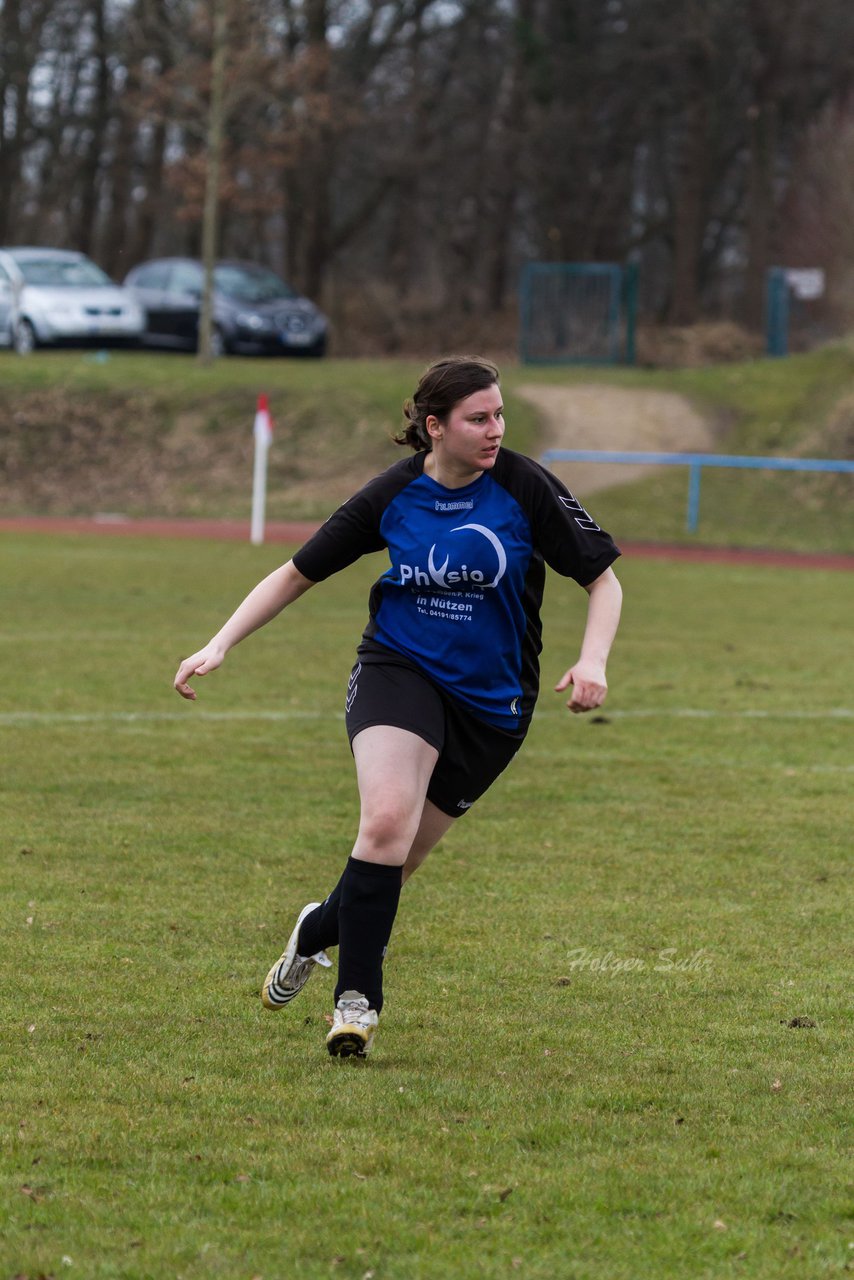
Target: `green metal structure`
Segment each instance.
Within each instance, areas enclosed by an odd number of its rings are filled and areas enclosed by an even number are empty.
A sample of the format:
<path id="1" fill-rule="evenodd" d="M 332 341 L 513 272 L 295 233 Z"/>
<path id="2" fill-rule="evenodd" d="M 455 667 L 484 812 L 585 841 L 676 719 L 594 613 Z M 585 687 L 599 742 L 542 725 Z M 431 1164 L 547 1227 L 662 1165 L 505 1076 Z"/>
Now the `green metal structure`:
<path id="1" fill-rule="evenodd" d="M 575 263 L 534 263 L 524 266 L 520 286 L 520 358 L 523 363 L 536 364 L 584 363 L 589 364 L 634 363 L 637 301 L 637 268 L 635 264 Z"/>

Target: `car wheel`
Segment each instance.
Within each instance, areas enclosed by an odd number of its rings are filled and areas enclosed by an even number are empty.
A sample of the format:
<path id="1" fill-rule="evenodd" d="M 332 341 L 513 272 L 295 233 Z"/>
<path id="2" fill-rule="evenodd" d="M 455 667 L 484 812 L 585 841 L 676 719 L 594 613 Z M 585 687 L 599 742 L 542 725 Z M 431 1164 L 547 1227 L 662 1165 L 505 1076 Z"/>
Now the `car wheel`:
<path id="1" fill-rule="evenodd" d="M 13 342 L 14 350 L 20 355 L 29 355 L 35 350 L 37 343 L 35 331 L 31 322 L 26 319 L 19 319 L 13 328 Z"/>

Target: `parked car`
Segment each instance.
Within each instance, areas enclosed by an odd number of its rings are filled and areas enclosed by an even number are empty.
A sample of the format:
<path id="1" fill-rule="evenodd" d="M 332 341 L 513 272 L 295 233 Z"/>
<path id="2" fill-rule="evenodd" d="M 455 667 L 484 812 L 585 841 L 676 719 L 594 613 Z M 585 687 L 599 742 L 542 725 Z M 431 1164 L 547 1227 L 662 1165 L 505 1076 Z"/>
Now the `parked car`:
<path id="1" fill-rule="evenodd" d="M 0 345 L 11 346 L 21 354 L 27 354 L 40 345 L 96 341 L 101 344 L 107 341 L 136 342 L 142 333 L 144 321 L 142 310 L 129 292 L 114 284 L 104 272 L 82 253 L 38 247 L 0 248 Z"/>
<path id="2" fill-rule="evenodd" d="M 320 357 L 326 352 L 328 321 L 312 302 L 298 295 L 273 272 L 259 265 L 240 261 L 219 261 L 214 270 L 212 347 L 215 353 L 269 354 L 297 352 Z M 124 280 L 146 315 L 143 342 L 148 345 L 193 350 L 198 347 L 200 306 L 203 286 L 203 267 L 197 259 L 171 258 L 148 261 L 135 267 Z"/>

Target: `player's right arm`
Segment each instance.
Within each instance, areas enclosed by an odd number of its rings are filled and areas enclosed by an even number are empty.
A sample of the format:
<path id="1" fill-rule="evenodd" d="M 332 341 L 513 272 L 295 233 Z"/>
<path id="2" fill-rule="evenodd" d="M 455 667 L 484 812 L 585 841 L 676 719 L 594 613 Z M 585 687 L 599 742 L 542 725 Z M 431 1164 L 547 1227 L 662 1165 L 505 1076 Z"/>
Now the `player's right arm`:
<path id="1" fill-rule="evenodd" d="M 172 683 L 177 692 L 186 699 L 195 700 L 196 692 L 188 682 L 193 677 L 206 675 L 220 666 L 229 650 L 250 634 L 266 624 L 307 591 L 315 583 L 297 570 L 292 560 L 271 573 L 254 588 L 220 630 L 203 649 L 183 660 Z"/>

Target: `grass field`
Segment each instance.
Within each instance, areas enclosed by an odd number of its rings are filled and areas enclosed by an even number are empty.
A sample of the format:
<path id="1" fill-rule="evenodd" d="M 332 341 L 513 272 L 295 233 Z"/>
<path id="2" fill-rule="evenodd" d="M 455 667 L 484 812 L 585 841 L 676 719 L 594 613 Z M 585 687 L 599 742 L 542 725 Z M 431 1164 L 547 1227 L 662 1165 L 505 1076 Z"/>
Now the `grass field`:
<path id="1" fill-rule="evenodd" d="M 550 581 L 542 705 L 520 759 L 406 887 L 386 971 L 387 1004 L 371 1061 L 332 1062 L 322 1048 L 333 981 L 321 972 L 286 1013 L 265 1013 L 257 992 L 301 905 L 333 885 L 353 835 L 356 797 L 341 715 L 342 695 L 376 563 L 360 562 L 237 649 L 187 706 L 169 688 L 179 658 L 202 642 L 282 552 L 229 543 L 0 537 L 4 678 L 0 700 L 3 877 L 2 1212 L 0 1276 L 13 1277 L 447 1280 L 520 1276 L 534 1280 L 802 1280 L 852 1271 L 850 941 L 854 750 L 854 600 L 845 574 L 635 562 L 619 566 L 627 601 L 603 715 L 571 718 L 548 687 L 576 654 L 585 596 L 569 583 Z"/>

